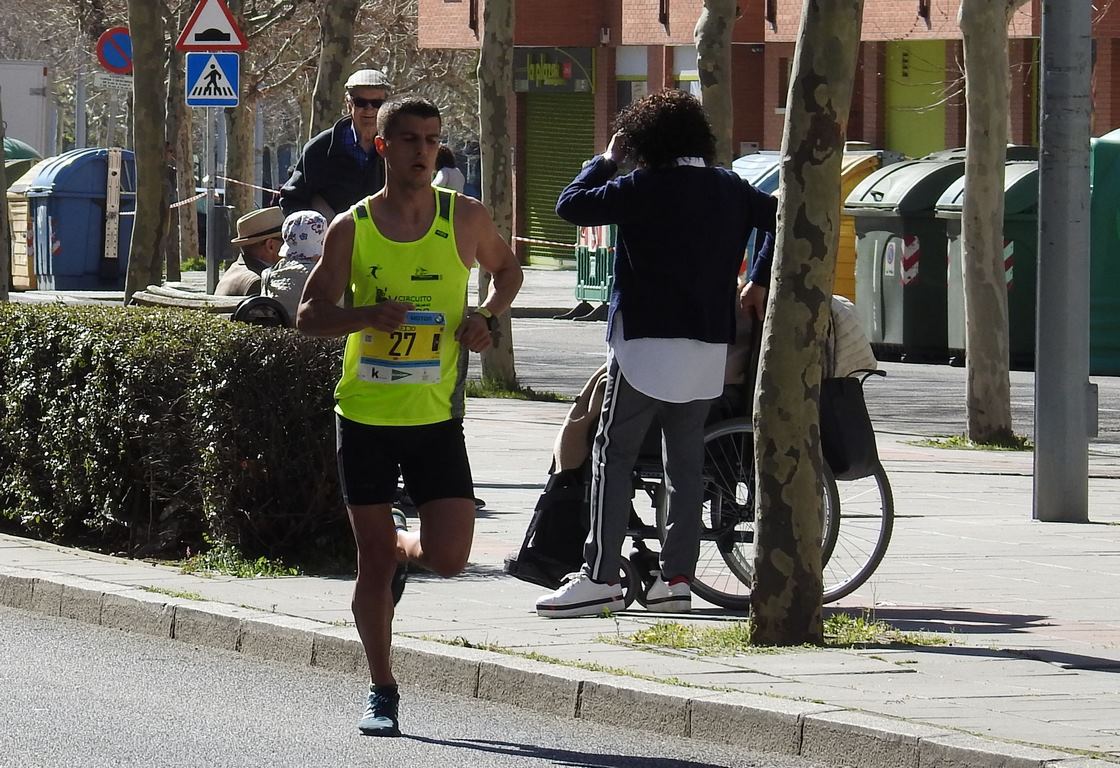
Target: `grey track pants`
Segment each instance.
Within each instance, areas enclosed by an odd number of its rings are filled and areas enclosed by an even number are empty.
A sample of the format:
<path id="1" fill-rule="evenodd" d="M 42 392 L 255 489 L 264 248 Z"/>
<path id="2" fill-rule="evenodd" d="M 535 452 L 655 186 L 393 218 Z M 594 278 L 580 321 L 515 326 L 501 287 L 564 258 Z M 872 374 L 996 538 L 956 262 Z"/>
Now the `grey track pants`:
<path id="1" fill-rule="evenodd" d="M 593 445 L 589 535 L 584 545 L 585 571 L 594 581 L 615 583 L 619 580 L 621 551 L 628 525 L 633 494 L 633 469 L 641 446 L 655 416 L 660 418 L 662 429 L 662 455 L 669 503 L 667 536 L 661 554 L 662 575 L 666 580 L 678 576 L 693 577 L 698 556 L 704 451 L 703 444 L 704 424 L 713 401 L 700 400 L 683 403 L 671 403 L 652 398 L 636 390 L 626 381 L 616 360 L 611 359 L 600 421 Z"/>

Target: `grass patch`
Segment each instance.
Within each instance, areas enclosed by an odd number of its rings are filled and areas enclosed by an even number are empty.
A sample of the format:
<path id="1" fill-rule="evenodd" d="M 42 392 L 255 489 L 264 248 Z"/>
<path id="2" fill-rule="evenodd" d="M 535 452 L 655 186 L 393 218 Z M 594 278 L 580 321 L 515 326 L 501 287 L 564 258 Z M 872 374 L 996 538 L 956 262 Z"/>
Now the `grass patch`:
<path id="1" fill-rule="evenodd" d="M 987 443 L 979 443 L 971 441 L 964 435 L 951 435 L 953 436 L 926 438 L 907 442 L 913 445 L 925 447 L 970 450 L 993 451 L 1034 451 L 1034 445 L 1027 437 L 1016 435 L 1006 436 Z"/>
<path id="2" fill-rule="evenodd" d="M 815 649 L 817 646 L 792 646 L 788 647 L 756 646 L 751 644 L 751 624 L 748 620 L 715 627 L 707 627 L 671 622 L 660 622 L 632 634 L 621 640 L 623 644 L 687 651 L 703 656 L 722 656 L 742 654 L 771 654 L 797 650 Z M 872 620 L 867 614 L 856 616 L 845 613 L 838 613 L 824 619 L 825 648 L 846 648 L 889 645 L 910 646 L 936 646 L 949 644 L 947 639 L 934 635 L 898 631 L 885 622 Z M 601 640 L 605 642 L 620 642 L 605 636 Z"/>
<path id="3" fill-rule="evenodd" d="M 825 645 L 831 647 L 856 647 L 870 645 L 939 646 L 948 645 L 948 639 L 935 635 L 899 631 L 885 622 L 874 619 L 866 612 L 857 617 L 847 613 L 835 613 L 824 620 Z"/>
<path id="4" fill-rule="evenodd" d="M 672 622 L 659 621 L 654 625 L 631 634 L 625 641 L 630 644 L 689 651 L 704 656 L 730 655 L 743 653 L 762 654 L 772 654 L 782 652 L 779 648 L 750 645 L 751 625 L 749 621 L 736 622 L 716 627 L 702 627 Z"/>
<path id="5" fill-rule="evenodd" d="M 572 402 L 574 398 L 551 391 L 536 391 L 530 387 L 518 385 L 513 389 L 506 388 L 492 381 L 469 379 L 466 383 L 466 397 L 512 399 L 532 401 L 566 403 Z"/>
<path id="6" fill-rule="evenodd" d="M 184 560 L 178 562 L 181 573 L 202 575 L 213 574 L 229 575 L 239 578 L 249 578 L 294 576 L 303 575 L 298 568 L 286 566 L 282 561 L 259 557 L 253 560 L 246 558 L 234 547 L 222 544 L 216 544 L 205 552 L 189 556 Z"/>
<path id="7" fill-rule="evenodd" d="M 206 601 L 207 599 L 198 593 L 187 591 L 183 591 L 151 586 L 142 586 L 141 588 L 147 592 L 183 599 L 198 601 Z"/>

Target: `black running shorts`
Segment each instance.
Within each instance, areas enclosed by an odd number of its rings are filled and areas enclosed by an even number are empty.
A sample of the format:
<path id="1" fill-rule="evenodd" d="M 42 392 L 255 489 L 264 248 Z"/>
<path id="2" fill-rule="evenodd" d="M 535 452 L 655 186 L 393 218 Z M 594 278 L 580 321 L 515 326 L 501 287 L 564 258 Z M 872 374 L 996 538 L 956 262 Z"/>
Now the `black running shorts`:
<path id="1" fill-rule="evenodd" d="M 350 506 L 392 503 L 396 497 L 398 478 L 402 476 L 410 496 L 417 508 L 432 500 L 450 498 L 474 499 L 473 482 L 465 445 L 462 420 L 454 419 L 429 425 L 409 426 L 372 426 L 353 421 L 336 414 L 337 463 L 344 500 Z"/>

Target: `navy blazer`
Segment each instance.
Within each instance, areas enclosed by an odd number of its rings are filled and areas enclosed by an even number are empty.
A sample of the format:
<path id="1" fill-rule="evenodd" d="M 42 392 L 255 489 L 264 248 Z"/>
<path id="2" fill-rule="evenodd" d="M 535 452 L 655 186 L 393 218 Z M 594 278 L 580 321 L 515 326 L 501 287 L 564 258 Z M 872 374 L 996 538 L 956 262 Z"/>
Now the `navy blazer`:
<path id="1" fill-rule="evenodd" d="M 718 167 L 679 166 L 655 169 L 642 168 L 614 179 L 618 166 L 612 161 L 599 155 L 560 194 L 556 208 L 557 214 L 571 223 L 583 226 L 617 224 L 613 287 L 608 316 L 608 339 L 615 311 L 624 312 L 626 338 L 689 338 L 711 343 L 729 343 L 734 340 L 737 293 L 737 277 L 752 229 L 772 234 L 776 227 L 777 198 L 759 191 L 730 170 Z M 765 247 L 751 270 L 751 279 L 762 285 L 769 285 L 771 250 Z"/>

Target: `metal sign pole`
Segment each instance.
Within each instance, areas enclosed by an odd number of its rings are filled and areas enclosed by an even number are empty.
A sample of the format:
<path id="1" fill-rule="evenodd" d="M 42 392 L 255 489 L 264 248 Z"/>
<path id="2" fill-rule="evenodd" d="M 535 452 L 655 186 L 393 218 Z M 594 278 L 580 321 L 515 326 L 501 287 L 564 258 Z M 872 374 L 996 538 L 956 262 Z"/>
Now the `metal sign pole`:
<path id="1" fill-rule="evenodd" d="M 219 249 L 217 245 L 217 228 L 214 192 L 216 169 L 216 145 L 215 138 L 216 130 L 215 117 L 217 110 L 213 108 L 206 108 L 206 244 L 205 253 L 207 294 L 214 294 L 218 281 L 218 267 Z"/>
<path id="2" fill-rule="evenodd" d="M 106 147 L 113 147 L 115 139 L 116 119 L 116 114 L 118 103 L 116 89 L 111 89 L 109 94 L 106 145 Z"/>
<path id="3" fill-rule="evenodd" d="M 86 100 L 87 96 L 86 92 L 85 71 L 84 63 L 80 63 L 77 75 L 75 79 L 75 148 L 83 148 L 87 147 Z"/>

